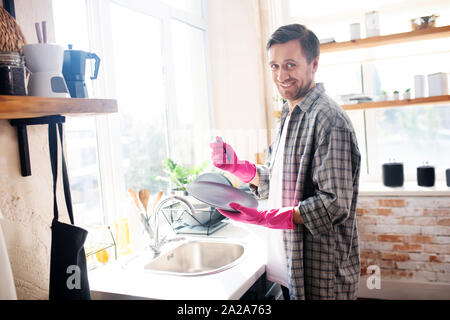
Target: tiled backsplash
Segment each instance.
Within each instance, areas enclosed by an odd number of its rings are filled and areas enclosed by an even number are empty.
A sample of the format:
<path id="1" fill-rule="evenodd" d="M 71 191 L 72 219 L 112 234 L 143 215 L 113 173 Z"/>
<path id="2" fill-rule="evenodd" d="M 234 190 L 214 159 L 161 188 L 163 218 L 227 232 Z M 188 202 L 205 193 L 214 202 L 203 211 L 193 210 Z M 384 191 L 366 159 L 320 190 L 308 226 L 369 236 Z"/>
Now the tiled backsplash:
<path id="1" fill-rule="evenodd" d="M 378 265 L 381 270 L 381 279 L 388 279 L 450 283 L 450 197 L 426 197 L 382 198 L 361 196 L 358 201 L 357 214 L 358 227 L 360 240 L 361 274 L 365 276 L 368 265 Z"/>

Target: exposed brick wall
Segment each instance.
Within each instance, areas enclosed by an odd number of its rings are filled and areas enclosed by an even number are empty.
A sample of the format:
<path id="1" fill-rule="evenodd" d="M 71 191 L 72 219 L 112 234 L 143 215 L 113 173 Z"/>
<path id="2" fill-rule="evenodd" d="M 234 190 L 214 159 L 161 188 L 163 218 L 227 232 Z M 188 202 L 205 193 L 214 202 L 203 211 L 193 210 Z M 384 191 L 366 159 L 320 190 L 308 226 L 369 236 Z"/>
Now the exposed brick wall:
<path id="1" fill-rule="evenodd" d="M 422 197 L 388 198 L 366 197 L 360 196 L 358 201 L 357 214 L 358 227 L 360 240 L 361 274 L 365 276 L 368 265 L 378 265 L 381 270 L 381 279 L 390 279 L 450 283 L 450 197 Z"/>

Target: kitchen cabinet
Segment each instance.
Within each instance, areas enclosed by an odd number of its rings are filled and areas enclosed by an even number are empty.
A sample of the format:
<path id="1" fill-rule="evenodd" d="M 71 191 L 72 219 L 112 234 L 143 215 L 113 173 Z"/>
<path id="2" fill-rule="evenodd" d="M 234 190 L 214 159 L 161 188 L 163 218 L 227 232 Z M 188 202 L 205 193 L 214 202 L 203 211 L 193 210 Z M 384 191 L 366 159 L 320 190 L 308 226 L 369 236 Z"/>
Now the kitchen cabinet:
<path id="1" fill-rule="evenodd" d="M 274 300 L 275 297 L 268 297 L 270 286 L 269 287 L 270 282 L 266 279 L 266 273 L 264 273 L 261 277 L 256 280 L 254 284 L 244 293 L 240 299 L 241 300 Z"/>

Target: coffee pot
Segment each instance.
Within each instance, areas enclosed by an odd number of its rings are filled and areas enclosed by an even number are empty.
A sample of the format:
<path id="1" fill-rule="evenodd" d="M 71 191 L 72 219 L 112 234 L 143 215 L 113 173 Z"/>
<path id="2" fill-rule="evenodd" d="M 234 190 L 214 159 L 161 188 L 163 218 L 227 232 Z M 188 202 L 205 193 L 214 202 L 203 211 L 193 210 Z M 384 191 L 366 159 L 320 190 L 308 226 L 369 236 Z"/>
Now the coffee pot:
<path id="1" fill-rule="evenodd" d="M 97 78 L 100 62 L 101 59 L 94 53 L 87 52 L 79 50 L 73 50 L 72 45 L 68 45 L 68 50 L 64 51 L 63 71 L 62 72 L 71 96 L 73 98 L 87 98 L 88 96 L 85 81 L 85 77 L 86 59 L 95 59 L 95 64 L 94 75 L 89 78 L 93 80 Z"/>

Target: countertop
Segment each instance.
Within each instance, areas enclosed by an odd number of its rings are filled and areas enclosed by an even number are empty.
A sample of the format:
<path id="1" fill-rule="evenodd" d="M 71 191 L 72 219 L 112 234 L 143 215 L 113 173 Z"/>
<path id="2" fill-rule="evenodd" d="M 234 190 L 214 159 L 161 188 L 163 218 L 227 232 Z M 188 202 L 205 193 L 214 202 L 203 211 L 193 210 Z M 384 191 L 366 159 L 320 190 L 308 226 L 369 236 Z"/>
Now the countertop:
<path id="1" fill-rule="evenodd" d="M 182 276 L 158 274 L 144 269 L 144 265 L 153 259 L 148 252 L 148 257 L 144 254 L 121 258 L 114 262 L 90 271 L 88 275 L 90 287 L 93 299 L 152 299 L 175 300 L 237 300 L 248 290 L 265 271 L 265 265 L 266 259 L 265 250 L 261 250 L 260 242 L 253 231 L 242 224 L 229 221 L 227 225 L 209 236 L 196 236 L 178 235 L 190 239 L 216 239 L 243 242 L 247 245 L 245 255 L 240 263 L 224 271 L 213 274 L 198 276 Z M 172 242 L 162 247 L 162 254 L 182 243 Z"/>

